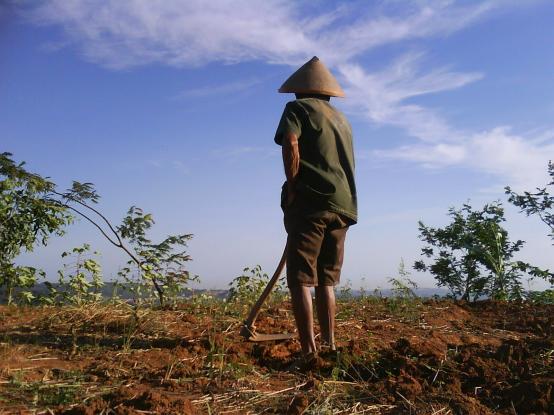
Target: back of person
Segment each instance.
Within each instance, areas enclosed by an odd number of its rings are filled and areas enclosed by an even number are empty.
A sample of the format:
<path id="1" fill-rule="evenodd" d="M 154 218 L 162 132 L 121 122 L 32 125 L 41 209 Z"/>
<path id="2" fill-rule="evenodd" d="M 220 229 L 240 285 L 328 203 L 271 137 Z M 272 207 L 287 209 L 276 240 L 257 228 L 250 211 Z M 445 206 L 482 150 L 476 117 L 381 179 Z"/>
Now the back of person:
<path id="1" fill-rule="evenodd" d="M 298 331 L 304 363 L 311 367 L 317 360 L 317 347 L 314 334 L 312 296 L 309 288 L 315 287 L 316 308 L 321 331 L 320 344 L 322 349 L 336 350 L 334 333 L 336 306 L 334 288 L 339 282 L 344 255 L 344 242 L 349 226 L 357 222 L 356 188 L 354 182 L 354 160 L 351 128 L 345 117 L 328 102 L 333 97 L 344 97 L 344 93 L 335 78 L 317 57 L 313 57 L 287 79 L 279 89 L 280 93 L 295 93 L 296 100 L 288 102 L 282 115 L 274 139 L 282 148 L 283 164 L 287 180 L 283 186 L 281 202 L 284 214 L 284 223 L 287 234 L 287 284 L 290 290 L 292 307 Z"/>
<path id="2" fill-rule="evenodd" d="M 357 221 L 357 210 L 356 191 L 354 179 L 354 161 L 351 126 L 342 113 L 332 106 L 327 100 L 315 98 L 301 98 L 287 103 L 274 140 L 280 145 L 283 133 L 291 131 L 297 134 L 300 154 L 300 168 L 296 184 L 297 198 L 297 205 L 306 212 L 328 210 L 342 215 L 352 224 Z"/>

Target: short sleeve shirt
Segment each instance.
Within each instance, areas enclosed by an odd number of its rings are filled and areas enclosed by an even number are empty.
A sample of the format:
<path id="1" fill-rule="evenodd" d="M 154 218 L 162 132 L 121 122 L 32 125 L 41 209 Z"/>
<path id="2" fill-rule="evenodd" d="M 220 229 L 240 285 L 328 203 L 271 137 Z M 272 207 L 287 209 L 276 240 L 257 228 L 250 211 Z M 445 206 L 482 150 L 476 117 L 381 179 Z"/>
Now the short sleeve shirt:
<path id="1" fill-rule="evenodd" d="M 354 178 L 354 158 L 351 127 L 344 115 L 327 101 L 316 98 L 302 98 L 287 103 L 278 126 L 275 136 L 275 142 L 281 146 L 284 135 L 294 133 L 298 138 L 300 157 L 300 167 L 296 183 L 297 198 L 301 199 L 301 205 L 310 210 L 329 210 L 340 214 L 349 219 L 352 224 L 357 222 L 357 205 L 356 188 Z"/>

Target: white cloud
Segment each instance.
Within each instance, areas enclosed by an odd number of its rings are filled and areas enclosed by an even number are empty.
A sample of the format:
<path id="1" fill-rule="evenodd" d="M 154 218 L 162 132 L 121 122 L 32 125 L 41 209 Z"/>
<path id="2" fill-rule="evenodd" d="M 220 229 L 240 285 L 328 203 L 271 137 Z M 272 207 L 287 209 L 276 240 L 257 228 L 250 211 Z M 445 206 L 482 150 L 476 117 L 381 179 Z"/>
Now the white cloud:
<path id="1" fill-rule="evenodd" d="M 510 179 L 509 185 L 519 190 L 528 189 L 547 184 L 547 162 L 554 159 L 554 136 L 551 135 L 549 141 L 536 142 L 530 137 L 525 137 L 511 133 L 510 129 L 505 127 L 498 127 L 491 130 L 474 135 L 469 139 L 467 165 L 499 177 Z"/>
<path id="2" fill-rule="evenodd" d="M 405 54 L 381 71 L 369 73 L 355 61 L 362 54 L 377 47 L 402 41 L 448 35 L 509 7 L 526 7 L 538 1 L 492 0 L 469 2 L 449 0 L 384 0 L 368 6 L 368 2 L 358 2 L 323 11 L 318 11 L 309 1 L 275 0 L 211 0 L 125 0 L 44 0 L 39 7 L 30 6 L 32 19 L 42 24 L 56 25 L 64 29 L 65 39 L 77 46 L 88 60 L 107 67 L 119 69 L 155 63 L 179 67 L 204 65 L 212 62 L 233 63 L 256 60 L 272 64 L 297 65 L 316 54 L 337 71 L 349 97 L 345 103 L 355 112 L 361 113 L 373 123 L 392 125 L 403 129 L 419 141 L 414 144 L 391 150 L 374 152 L 381 157 L 408 160 L 430 167 L 462 166 L 486 173 L 517 186 L 535 185 L 545 173 L 546 160 L 554 158 L 551 134 L 540 137 L 517 135 L 505 127 L 498 127 L 479 133 L 459 129 L 454 126 L 438 111 L 407 101 L 412 98 L 459 88 L 484 78 L 480 72 L 462 73 L 446 68 L 422 69 L 422 54 Z M 239 91 L 254 85 L 247 80 L 223 85 L 214 85 L 185 91 L 180 95 L 197 97 Z M 240 148 L 224 155 L 230 157 L 260 151 L 252 148 Z"/>
<path id="3" fill-rule="evenodd" d="M 250 79 L 246 80 L 243 80 L 231 82 L 224 84 L 211 85 L 185 90 L 178 94 L 177 98 L 200 98 L 225 95 L 243 92 L 261 83 L 261 81 L 257 79 Z"/>
<path id="4" fill-rule="evenodd" d="M 495 0 L 484 1 L 466 6 L 458 6 L 455 1 L 433 0 L 420 1 L 416 0 L 399 2 L 400 6 L 390 10 L 385 7 L 381 10 L 377 10 L 367 7 L 351 11 L 355 20 L 343 26 L 321 34 L 318 39 L 318 43 L 325 46 L 329 49 L 341 53 L 329 56 L 329 62 L 334 63 L 339 63 L 354 57 L 372 48 L 408 39 L 415 39 L 441 35 L 447 35 L 462 29 L 472 23 L 483 17 L 506 2 Z"/>
<path id="5" fill-rule="evenodd" d="M 190 170 L 184 162 L 180 160 L 169 160 L 151 159 L 146 160 L 146 164 L 149 168 L 160 169 L 165 169 L 170 168 L 182 174 L 187 175 L 190 173 Z"/>
<path id="6" fill-rule="evenodd" d="M 234 147 L 220 148 L 213 151 L 212 154 L 215 158 L 228 160 L 235 161 L 243 157 L 254 158 L 260 158 L 264 159 L 272 157 L 280 154 L 275 147 L 259 146 L 243 146 L 239 147 Z"/>
<path id="7" fill-rule="evenodd" d="M 369 73 L 357 64 L 345 64 L 338 67 L 346 87 L 347 104 L 375 123 L 400 127 L 417 140 L 416 144 L 411 144 L 388 150 L 377 150 L 372 153 L 379 158 L 403 160 L 417 163 L 427 168 L 462 167 L 483 173 L 496 182 L 492 188 L 496 193 L 507 184 L 518 190 L 531 189 L 545 183 L 547 179 L 546 167 L 549 160 L 554 160 L 554 131 L 550 130 L 537 133 L 515 134 L 509 126 L 496 127 L 484 132 L 465 131 L 452 126 L 438 111 L 405 101 L 411 98 L 459 88 L 483 78 L 481 73 L 461 73 L 442 68 L 424 71 L 420 70 L 422 54 L 406 54 L 381 71 Z"/>
<path id="8" fill-rule="evenodd" d="M 531 137 L 526 137 L 512 133 L 508 127 L 497 127 L 491 130 L 473 134 L 463 138 L 459 143 L 418 144 L 406 146 L 391 150 L 375 152 L 377 156 L 418 162 L 427 167 L 434 168 L 449 166 L 457 166 L 470 168 L 492 176 L 498 180 L 503 180 L 490 190 L 497 192 L 507 185 L 519 191 L 532 189 L 546 184 L 548 179 L 547 170 L 548 160 L 554 160 L 554 133 L 541 134 L 538 139 Z"/>
<path id="9" fill-rule="evenodd" d="M 44 0 L 40 6 L 32 9 L 31 17 L 38 23 L 60 25 L 69 39 L 76 43 L 89 60 L 113 68 L 122 68 L 153 63 L 161 63 L 174 66 L 192 66 L 215 62 L 233 63 L 251 60 L 260 60 L 272 63 L 298 64 L 316 53 L 331 65 L 347 61 L 370 49 L 401 40 L 449 34 L 464 27 L 482 17 L 504 2 L 497 0 L 490 0 L 469 6 L 459 6 L 451 1 L 404 1 L 401 15 L 391 16 L 388 8 L 380 9 L 362 2 L 307 16 L 304 11 L 311 4 L 307 1 L 275 0 L 213 0 L 209 2 L 201 0 L 106 0 L 100 1 L 78 0 Z"/>
<path id="10" fill-rule="evenodd" d="M 394 125 L 406 129 L 409 134 L 422 140 L 431 142 L 444 141 L 453 141 L 460 137 L 461 133 L 452 128 L 442 117 L 431 110 L 415 104 L 405 104 L 405 100 L 414 97 L 458 88 L 482 78 L 480 73 L 463 73 L 451 72 L 446 68 L 441 68 L 421 73 L 418 66 L 421 55 L 409 54 L 402 57 L 384 70 L 374 73 L 366 73 L 359 65 L 349 64 L 339 66 L 339 71 L 344 80 L 346 93 L 349 98 L 347 105 L 361 111 L 371 120 L 377 123 Z"/>
<path id="11" fill-rule="evenodd" d="M 47 0 L 38 8 L 34 10 L 33 17 L 38 22 L 61 25 L 69 38 L 78 44 L 87 59 L 112 68 L 122 68 L 151 63 L 160 63 L 176 66 L 194 66 L 214 62 L 232 63 L 255 59 L 260 59 L 272 62 L 283 62 L 305 50 L 314 49 L 312 42 L 299 27 L 294 3 L 277 0 L 256 1 L 240 0 L 231 1 L 125 0 L 90 1 L 82 0 Z"/>
<path id="12" fill-rule="evenodd" d="M 390 150 L 376 150 L 374 154 L 381 157 L 412 161 L 420 163 L 426 167 L 431 168 L 435 168 L 449 166 L 461 163 L 466 159 L 467 155 L 466 148 L 462 145 L 438 144 L 432 145 L 413 145 L 403 146 Z"/>

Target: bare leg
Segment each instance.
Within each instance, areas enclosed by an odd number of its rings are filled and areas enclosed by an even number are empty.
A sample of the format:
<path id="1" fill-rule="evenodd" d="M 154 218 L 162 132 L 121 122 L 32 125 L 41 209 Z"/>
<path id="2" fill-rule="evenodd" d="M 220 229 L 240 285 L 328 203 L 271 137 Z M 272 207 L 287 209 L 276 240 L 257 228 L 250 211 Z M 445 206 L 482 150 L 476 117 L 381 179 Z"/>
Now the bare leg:
<path id="1" fill-rule="evenodd" d="M 316 304 L 318 318 L 321 331 L 322 341 L 328 345 L 331 350 L 335 350 L 335 340 L 334 335 L 336 306 L 334 288 L 333 286 L 319 286 L 315 288 Z"/>
<path id="2" fill-rule="evenodd" d="M 305 356 L 316 352 L 316 348 L 313 327 L 313 316 L 312 299 L 310 289 L 310 287 L 300 286 L 293 287 L 290 287 L 293 311 L 299 335 L 302 351 Z"/>

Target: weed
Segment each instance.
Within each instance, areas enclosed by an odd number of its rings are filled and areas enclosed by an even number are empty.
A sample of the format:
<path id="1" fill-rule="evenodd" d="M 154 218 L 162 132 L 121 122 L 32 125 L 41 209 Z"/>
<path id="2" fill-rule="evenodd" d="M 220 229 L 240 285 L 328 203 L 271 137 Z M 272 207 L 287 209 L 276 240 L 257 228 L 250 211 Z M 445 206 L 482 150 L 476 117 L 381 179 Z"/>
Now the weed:
<path id="1" fill-rule="evenodd" d="M 55 383 L 43 381 L 37 382 L 24 382 L 20 372 L 15 372 L 12 377 L 4 392 L 5 396 L 0 396 L 3 399 L 14 402 L 20 401 L 29 403 L 34 407 L 49 407 L 73 404 L 81 395 L 81 384 L 69 374 L 65 379 Z"/>
<path id="2" fill-rule="evenodd" d="M 337 297 L 338 300 L 345 302 L 353 299 L 352 283 L 348 278 L 345 283 L 339 287 L 339 291 Z"/>
<path id="3" fill-rule="evenodd" d="M 68 257 L 74 261 L 64 265 L 63 270 L 58 270 L 58 283 L 55 285 L 47 281 L 45 283 L 49 291 L 48 295 L 40 298 L 41 301 L 46 304 L 68 304 L 80 306 L 92 302 L 98 302 L 102 300 L 101 288 L 103 287 L 101 268 L 97 260 L 89 254 L 90 248 L 89 244 L 83 244 L 82 246 L 74 248 L 70 251 L 61 253 L 62 258 Z M 98 255 L 98 252 L 93 252 L 94 257 Z"/>
<path id="4" fill-rule="evenodd" d="M 525 296 L 526 300 L 536 304 L 554 304 L 554 289 L 548 289 L 543 291 L 528 291 Z"/>
<path id="5" fill-rule="evenodd" d="M 361 278 L 361 282 L 359 290 L 359 298 L 362 299 L 366 298 L 368 294 L 368 292 L 366 286 L 366 279 L 367 278 L 363 277 Z"/>
<path id="6" fill-rule="evenodd" d="M 268 274 L 264 273 L 260 265 L 257 265 L 253 268 L 247 267 L 243 269 L 243 273 L 234 279 L 229 285 L 228 302 L 235 302 L 245 304 L 251 304 L 255 302 L 261 294 L 269 281 L 269 277 Z"/>
<path id="7" fill-rule="evenodd" d="M 389 312 L 403 319 L 410 320 L 415 320 L 417 317 L 420 301 L 415 292 L 417 285 L 410 277 L 410 273 L 406 269 L 403 259 L 401 259 L 398 268 L 398 277 L 389 278 L 389 282 L 392 286 L 392 297 L 387 299 L 385 303 Z"/>
<path id="8" fill-rule="evenodd" d="M 129 312 L 123 331 L 123 341 L 122 348 L 125 353 L 131 352 L 130 351 L 138 333 L 142 330 L 152 310 L 151 309 L 141 308 L 135 305 L 131 305 L 129 308 Z"/>

